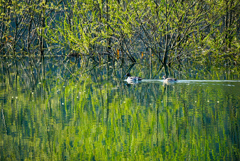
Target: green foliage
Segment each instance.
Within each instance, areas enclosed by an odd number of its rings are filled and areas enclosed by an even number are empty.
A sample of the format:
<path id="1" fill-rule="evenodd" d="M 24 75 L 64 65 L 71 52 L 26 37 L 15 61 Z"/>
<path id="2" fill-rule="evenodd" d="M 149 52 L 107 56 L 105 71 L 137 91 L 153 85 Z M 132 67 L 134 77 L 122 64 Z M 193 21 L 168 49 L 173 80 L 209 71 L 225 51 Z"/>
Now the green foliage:
<path id="1" fill-rule="evenodd" d="M 219 20 L 225 15 L 225 10 L 221 10 L 218 5 L 226 7 L 224 2 L 215 2 L 189 1 L 185 2 L 175 1 L 158 2 L 152 1 L 133 1 L 127 2 L 109 1 L 105 2 L 101 1 L 91 1 L 77 0 L 79 1 L 68 3 L 68 7 L 72 11 L 65 15 L 64 21 L 54 21 L 52 26 L 58 25 L 55 29 L 48 25 L 48 37 L 56 42 L 62 43 L 71 50 L 90 55 L 107 51 L 110 46 L 114 55 L 119 48 L 127 57 L 133 61 L 133 57 L 140 58 L 133 54 L 136 50 L 144 52 L 147 48 L 151 55 L 153 54 L 162 64 L 168 64 L 175 63 L 181 59 L 189 59 L 198 57 L 201 59 L 208 59 L 209 55 L 203 54 L 198 54 L 198 49 L 201 48 L 205 51 L 211 48 L 218 51 L 218 48 L 223 48 L 220 42 L 228 42 L 223 35 L 227 35 L 223 32 L 219 32 Z M 239 49 L 237 41 L 236 34 L 232 34 L 231 41 L 234 44 L 231 52 L 235 53 Z M 221 63 L 221 59 L 210 53 L 210 58 L 220 60 L 214 64 Z M 231 32 L 236 32 L 236 28 L 230 28 Z M 230 6 L 236 9 L 236 2 Z M 59 35 L 63 38 L 59 41 Z M 237 62 L 236 59 L 230 62 Z M 212 36 L 215 35 L 214 42 Z M 135 45 L 139 45 L 136 49 Z"/>
<path id="2" fill-rule="evenodd" d="M 46 2 L 45 0 L 41 1 L 32 1 L 26 0 L 22 1 L 16 0 L 11 1 L 1 1 L 0 3 L 1 7 L 0 8 L 1 13 L 0 18 L 0 25 L 1 29 L 0 36 L 0 44 L 1 48 L 0 49 L 1 55 L 7 55 L 11 56 L 11 54 L 19 54 L 24 55 L 29 54 L 36 53 L 40 50 L 44 50 L 45 47 L 44 40 L 41 38 L 44 33 L 41 29 L 45 26 L 44 19 L 49 16 L 56 14 L 59 10 L 58 1 Z"/>
<path id="3" fill-rule="evenodd" d="M 36 53 L 40 51 L 42 56 L 46 52 L 54 55 L 59 54 L 66 55 L 70 53 L 77 53 L 91 57 L 97 62 L 101 62 L 99 59 L 105 55 L 109 56 L 107 61 L 120 61 L 129 60 L 132 62 L 140 62 L 143 58 L 148 60 L 153 58 L 159 61 L 161 65 L 169 65 L 190 61 L 208 62 L 214 65 L 238 65 L 239 59 L 239 4 L 235 1 L 231 0 L 215 1 L 202 1 L 198 0 L 182 1 L 173 1 L 133 0 L 128 2 L 111 0 L 105 1 L 100 0 L 96 1 L 92 0 L 60 1 L 21 1 L 15 0 L 10 2 L 0 1 L 1 8 L 0 22 L 1 30 L 0 35 L 2 55 L 9 53 L 20 54 Z"/>

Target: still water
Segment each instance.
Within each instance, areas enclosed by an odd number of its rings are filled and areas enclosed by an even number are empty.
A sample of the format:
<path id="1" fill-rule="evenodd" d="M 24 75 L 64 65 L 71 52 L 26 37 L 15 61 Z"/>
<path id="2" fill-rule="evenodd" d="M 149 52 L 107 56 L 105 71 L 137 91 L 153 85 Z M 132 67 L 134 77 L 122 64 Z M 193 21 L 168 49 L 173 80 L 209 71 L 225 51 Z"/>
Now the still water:
<path id="1" fill-rule="evenodd" d="M 122 66 L 114 67 L 102 64 L 97 66 L 67 60 L 54 60 L 48 59 L 43 61 L 37 60 L 1 60 L 1 71 L 0 100 L 1 105 L 0 132 L 0 160 L 7 160 L 197 160 L 238 160 L 240 156 L 240 88 L 239 73 L 236 69 L 227 71 L 222 69 L 210 70 L 173 70 L 169 74 L 178 77 L 179 81 L 173 84 L 164 84 L 160 78 L 164 74 L 163 70 L 152 67 L 151 69 L 138 65 L 130 68 Z M 123 77 L 129 71 L 145 78 L 140 84 L 128 84 Z"/>

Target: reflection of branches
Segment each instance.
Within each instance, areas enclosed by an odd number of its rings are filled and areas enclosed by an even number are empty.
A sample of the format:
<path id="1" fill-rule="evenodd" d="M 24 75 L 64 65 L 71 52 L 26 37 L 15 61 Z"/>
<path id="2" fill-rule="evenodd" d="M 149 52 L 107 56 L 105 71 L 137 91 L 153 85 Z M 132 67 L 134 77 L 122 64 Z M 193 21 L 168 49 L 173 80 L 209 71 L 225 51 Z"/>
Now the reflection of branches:
<path id="1" fill-rule="evenodd" d="M 2 118 L 4 126 L 6 130 L 7 133 L 7 128 L 5 119 L 3 111 L 3 106 L 2 104 L 2 109 L 1 110 L 2 114 Z"/>

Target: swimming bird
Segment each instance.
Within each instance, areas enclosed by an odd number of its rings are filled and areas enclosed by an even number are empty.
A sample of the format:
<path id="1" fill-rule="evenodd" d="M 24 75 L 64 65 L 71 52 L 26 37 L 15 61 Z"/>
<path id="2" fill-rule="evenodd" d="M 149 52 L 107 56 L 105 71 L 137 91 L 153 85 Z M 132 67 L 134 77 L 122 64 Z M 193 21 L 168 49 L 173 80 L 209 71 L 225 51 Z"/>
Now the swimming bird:
<path id="1" fill-rule="evenodd" d="M 163 77 L 165 83 L 166 82 L 176 82 L 178 80 L 175 78 L 166 78 L 165 74 Z"/>
<path id="2" fill-rule="evenodd" d="M 131 76 L 131 75 L 132 74 L 128 73 L 124 76 L 127 76 L 127 82 L 130 83 L 137 83 L 141 81 L 143 79 L 140 77 Z"/>

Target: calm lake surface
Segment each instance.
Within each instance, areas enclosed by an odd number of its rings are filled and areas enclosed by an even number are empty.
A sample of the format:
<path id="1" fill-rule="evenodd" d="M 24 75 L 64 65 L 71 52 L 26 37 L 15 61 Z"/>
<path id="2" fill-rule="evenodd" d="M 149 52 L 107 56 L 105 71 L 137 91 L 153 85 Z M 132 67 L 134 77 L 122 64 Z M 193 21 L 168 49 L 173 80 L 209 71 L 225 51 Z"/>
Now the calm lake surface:
<path id="1" fill-rule="evenodd" d="M 0 160 L 240 160 L 240 80 L 240 75 L 238 69 L 210 69 L 192 68 L 170 69 L 169 74 L 180 79 L 176 84 L 164 84 L 161 78 L 164 74 L 164 70 L 160 69 L 156 66 L 144 66 L 140 64 L 128 67 L 128 66 L 105 64 L 97 65 L 72 59 L 52 59 L 48 58 L 44 60 L 36 59 L 1 59 L 0 82 L 0 101 L 1 105 L 0 118 Z M 128 72 L 147 79 L 138 84 L 128 84 L 123 76 Z"/>

